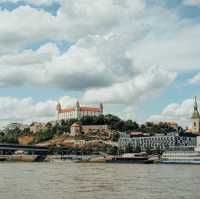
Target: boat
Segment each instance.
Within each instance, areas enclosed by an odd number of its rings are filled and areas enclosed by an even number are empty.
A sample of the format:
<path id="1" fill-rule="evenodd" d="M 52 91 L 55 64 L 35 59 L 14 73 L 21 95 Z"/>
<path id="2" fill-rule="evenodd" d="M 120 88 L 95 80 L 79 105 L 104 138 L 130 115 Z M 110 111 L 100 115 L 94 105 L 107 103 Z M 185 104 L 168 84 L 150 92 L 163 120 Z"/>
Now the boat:
<path id="1" fill-rule="evenodd" d="M 145 153 L 130 153 L 126 154 L 113 156 L 110 156 L 110 157 L 106 159 L 106 163 L 127 163 L 144 164 L 150 164 L 154 163 L 154 160 L 150 160 L 147 154 Z"/>
<path id="2" fill-rule="evenodd" d="M 5 155 L 5 161 L 18 162 L 40 162 L 44 161 L 44 160 L 46 156 L 44 155 L 30 155 L 25 153 L 24 151 L 19 150 L 14 153 L 15 154 L 9 155 Z"/>
<path id="3" fill-rule="evenodd" d="M 17 161 L 18 163 L 18 161 L 27 162 L 36 162 L 38 157 L 37 155 L 26 155 L 22 154 L 24 155 L 11 155 L 7 156 L 6 161 L 15 161 L 13 162 Z"/>
<path id="4" fill-rule="evenodd" d="M 0 161 L 5 161 L 6 160 L 6 156 L 5 155 L 1 155 L 0 157 Z"/>
<path id="5" fill-rule="evenodd" d="M 78 155 L 48 155 L 45 160 L 45 161 L 54 162 L 68 162 L 77 161 L 82 159 L 82 156 Z"/>
<path id="6" fill-rule="evenodd" d="M 78 163 L 105 163 L 106 162 L 106 158 L 101 156 L 99 157 L 100 156 L 96 157 L 93 157 L 83 158 L 74 162 Z"/>
<path id="7" fill-rule="evenodd" d="M 162 154 L 160 162 L 162 164 L 196 164 L 200 165 L 200 147 L 175 147 L 168 150 L 166 151 Z"/>

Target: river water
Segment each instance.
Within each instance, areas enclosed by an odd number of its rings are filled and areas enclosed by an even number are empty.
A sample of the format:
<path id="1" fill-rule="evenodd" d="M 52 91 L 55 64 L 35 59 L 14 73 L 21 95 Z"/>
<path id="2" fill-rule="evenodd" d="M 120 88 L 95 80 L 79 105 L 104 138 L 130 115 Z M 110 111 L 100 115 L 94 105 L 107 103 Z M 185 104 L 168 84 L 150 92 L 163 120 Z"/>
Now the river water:
<path id="1" fill-rule="evenodd" d="M 200 199 L 200 166 L 178 165 L 152 165 L 120 164 L 94 164 L 63 162 L 65 163 L 0 163 L 0 199 L 82 199 Z"/>

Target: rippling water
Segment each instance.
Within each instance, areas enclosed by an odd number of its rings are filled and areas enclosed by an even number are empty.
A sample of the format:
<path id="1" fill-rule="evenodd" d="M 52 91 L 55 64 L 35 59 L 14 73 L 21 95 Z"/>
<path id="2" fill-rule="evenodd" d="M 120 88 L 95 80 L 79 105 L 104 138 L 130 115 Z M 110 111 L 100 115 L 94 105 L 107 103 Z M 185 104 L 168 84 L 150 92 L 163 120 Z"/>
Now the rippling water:
<path id="1" fill-rule="evenodd" d="M 200 166 L 178 165 L 146 165 L 124 164 L 81 164 L 65 162 L 66 163 L 0 163 L 0 199 L 80 199 L 131 199 L 200 199 Z"/>

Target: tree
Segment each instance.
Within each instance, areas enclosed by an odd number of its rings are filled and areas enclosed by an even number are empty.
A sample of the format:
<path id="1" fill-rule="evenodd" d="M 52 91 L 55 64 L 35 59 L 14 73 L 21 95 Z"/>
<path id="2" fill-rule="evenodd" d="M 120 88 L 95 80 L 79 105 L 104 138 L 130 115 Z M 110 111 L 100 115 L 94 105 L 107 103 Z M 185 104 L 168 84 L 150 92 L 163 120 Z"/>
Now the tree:
<path id="1" fill-rule="evenodd" d="M 139 125 L 135 122 L 134 122 L 131 120 L 127 120 L 126 122 L 125 120 L 124 127 L 125 131 L 129 132 L 132 131 L 137 131 L 139 129 Z"/>
<path id="2" fill-rule="evenodd" d="M 119 132 L 114 132 L 112 135 L 112 141 L 114 142 L 118 142 L 118 141 L 120 137 L 120 136 Z"/>

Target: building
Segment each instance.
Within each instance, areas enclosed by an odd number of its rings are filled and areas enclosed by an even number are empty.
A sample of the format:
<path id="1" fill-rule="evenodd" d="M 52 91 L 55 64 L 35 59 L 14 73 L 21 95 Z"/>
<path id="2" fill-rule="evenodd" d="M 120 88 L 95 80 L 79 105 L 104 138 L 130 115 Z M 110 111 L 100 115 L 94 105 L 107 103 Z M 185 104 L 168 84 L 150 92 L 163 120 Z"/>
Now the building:
<path id="1" fill-rule="evenodd" d="M 84 140 L 64 140 L 63 144 L 64 144 L 65 147 L 84 147 L 86 145 L 86 141 Z"/>
<path id="2" fill-rule="evenodd" d="M 46 124 L 45 123 L 37 122 L 32 122 L 34 123 L 30 124 L 30 130 L 33 134 L 37 133 L 46 128 Z"/>
<path id="3" fill-rule="evenodd" d="M 161 136 L 157 136 L 143 137 L 125 138 L 120 138 L 119 143 L 120 148 L 124 148 L 128 146 L 135 148 L 139 146 L 142 150 L 144 150 L 148 148 L 155 149 L 159 148 L 164 150 L 165 149 L 166 149 L 177 146 L 196 146 L 197 142 L 197 138 L 195 137 L 182 137 L 173 135 L 169 135 L 167 136 L 163 135 Z"/>
<path id="4" fill-rule="evenodd" d="M 174 121 L 171 121 L 167 122 L 167 125 L 173 128 L 177 131 L 178 131 L 178 124 Z"/>
<path id="5" fill-rule="evenodd" d="M 70 129 L 70 135 L 74 137 L 75 136 L 79 136 L 81 132 L 81 125 L 77 123 L 76 123 L 72 124 L 72 125 Z"/>
<path id="6" fill-rule="evenodd" d="M 144 136 L 144 133 L 142 132 L 130 132 L 129 134 L 130 138 L 135 137 L 140 137 Z"/>
<path id="7" fill-rule="evenodd" d="M 66 108 L 62 108 L 62 107 L 60 103 L 57 104 L 57 108 L 58 120 L 62 120 L 62 119 L 66 120 L 71 119 L 79 119 L 85 116 L 98 116 L 102 114 L 103 114 L 103 105 L 104 104 L 100 103 L 99 107 L 84 107 L 80 106 L 79 102 L 78 100 L 75 106 L 75 107 Z"/>
<path id="8" fill-rule="evenodd" d="M 84 125 L 82 126 L 82 130 L 85 134 L 89 134 L 90 133 L 99 131 L 100 132 L 106 132 L 111 128 L 107 125 Z"/>
<path id="9" fill-rule="evenodd" d="M 198 109 L 197 99 L 195 96 L 194 110 L 192 116 L 192 133 L 196 134 L 200 134 L 200 115 Z"/>
<path id="10" fill-rule="evenodd" d="M 28 126 L 30 125 L 27 125 L 19 123 L 11 123 L 9 124 L 1 130 L 6 133 L 6 132 L 18 129 L 23 130 L 30 127 Z"/>

